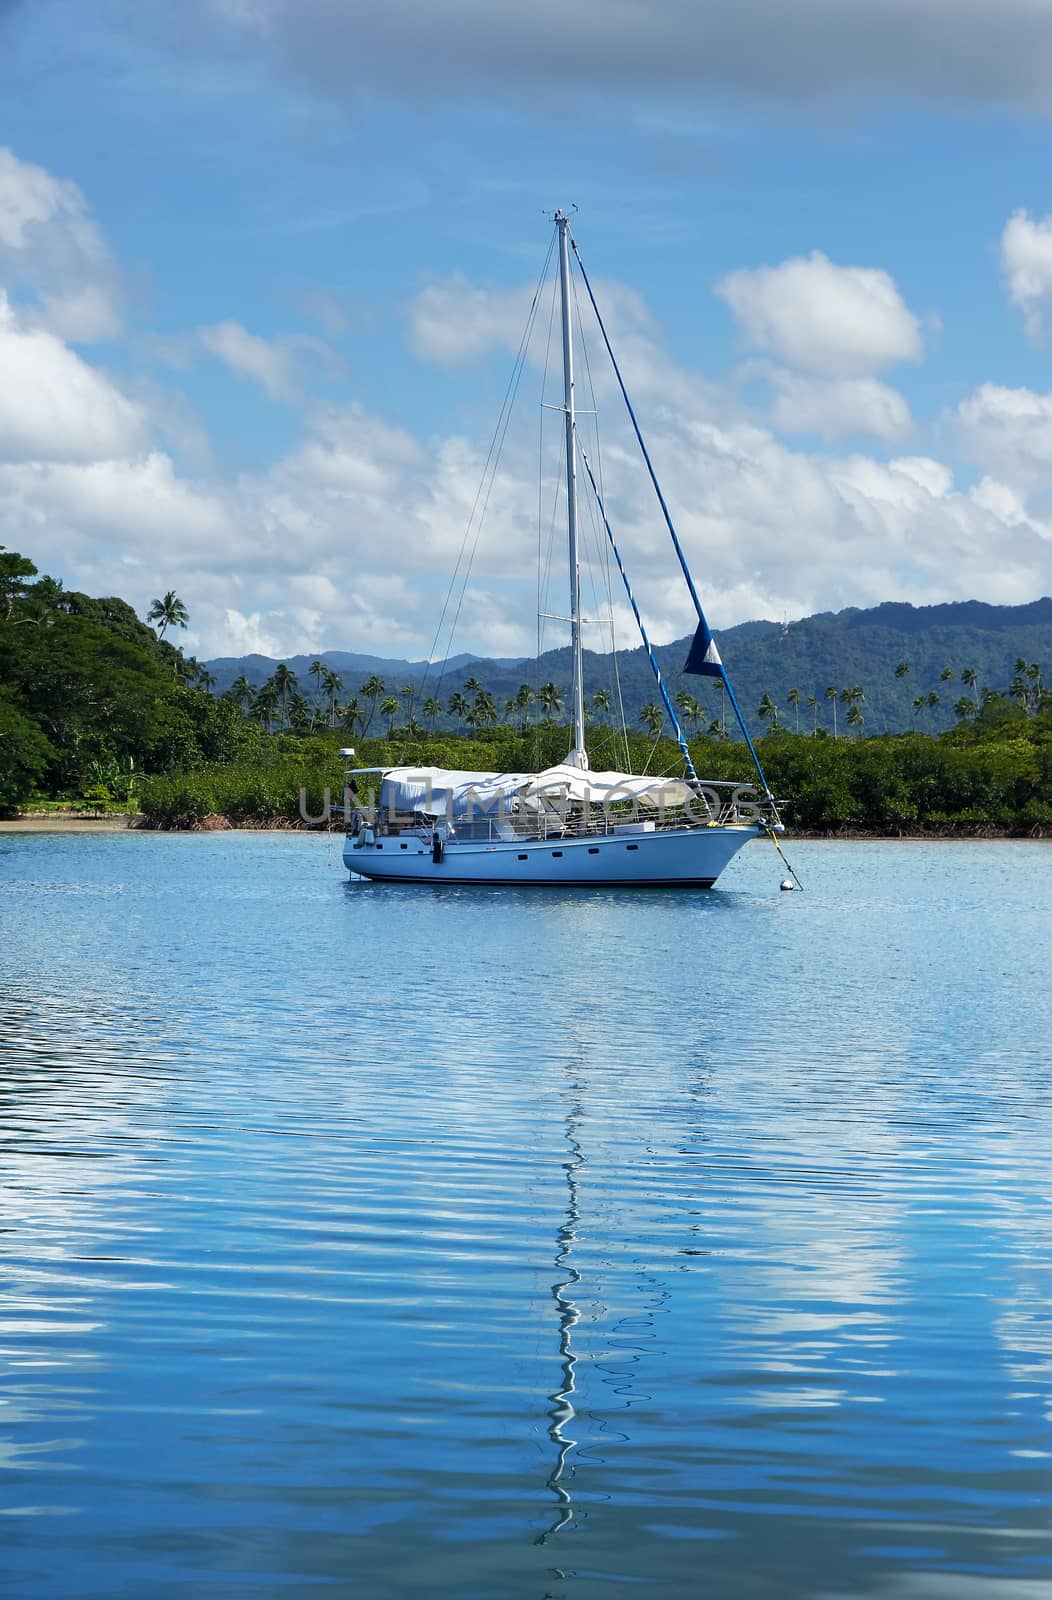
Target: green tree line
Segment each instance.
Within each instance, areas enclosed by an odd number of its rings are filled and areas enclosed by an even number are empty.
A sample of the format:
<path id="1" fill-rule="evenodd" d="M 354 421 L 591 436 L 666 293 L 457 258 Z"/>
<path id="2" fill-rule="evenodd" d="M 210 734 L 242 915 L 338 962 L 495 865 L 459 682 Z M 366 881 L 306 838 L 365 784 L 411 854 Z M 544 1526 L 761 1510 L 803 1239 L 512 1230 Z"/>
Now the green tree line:
<path id="1" fill-rule="evenodd" d="M 354 740 L 359 765 L 434 764 L 473 770 L 535 770 L 564 758 L 568 744 L 565 687 L 552 680 L 497 697 L 476 675 L 442 696 L 371 674 L 348 692 L 340 676 L 315 657 L 304 682 L 284 662 L 257 688 L 241 677 L 219 696 L 210 673 L 171 642 L 189 621 L 187 608 L 171 589 L 151 604 L 145 624 L 122 599 L 87 597 L 41 575 L 26 557 L 0 549 L 0 807 L 10 811 L 38 799 L 82 799 L 140 809 L 156 825 L 188 825 L 214 814 L 240 821 L 298 818 L 301 788 L 316 814 L 327 786 L 335 797 L 343 779 L 339 746 Z M 789 825 L 814 832 L 1041 832 L 1052 828 L 1052 701 L 1038 662 L 1018 657 L 1010 681 L 998 687 L 980 683 L 976 668 L 944 666 L 937 676 L 940 689 L 916 686 L 909 662 L 895 665 L 892 682 L 914 711 L 910 733 L 867 732 L 867 689 L 861 684 L 829 684 L 821 697 L 790 688 L 782 704 L 765 691 L 755 709 L 767 730 L 758 745 L 772 787 L 785 801 Z M 678 772 L 680 759 L 663 710 L 653 699 L 642 705 L 635 728 L 620 729 L 609 690 L 597 689 L 589 699 L 587 741 L 592 766 Z M 732 738 L 720 686 L 702 682 L 708 705 L 684 688 L 674 698 L 698 771 L 715 778 L 750 779 L 749 752 Z M 931 696 L 952 702 L 953 724 L 938 730 Z"/>

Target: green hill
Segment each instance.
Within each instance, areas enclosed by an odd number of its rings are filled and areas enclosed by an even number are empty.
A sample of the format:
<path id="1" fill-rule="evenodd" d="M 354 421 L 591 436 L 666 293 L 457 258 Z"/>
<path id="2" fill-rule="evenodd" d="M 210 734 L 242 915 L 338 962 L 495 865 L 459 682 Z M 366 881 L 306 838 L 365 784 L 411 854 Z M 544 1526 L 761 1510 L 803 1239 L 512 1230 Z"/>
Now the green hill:
<path id="1" fill-rule="evenodd" d="M 975 601 L 920 607 L 894 601 L 872 608 L 817 614 L 786 625 L 754 620 L 717 633 L 718 644 L 745 715 L 753 725 L 762 695 L 771 695 L 785 725 L 796 727 L 796 712 L 786 698 L 793 687 L 800 691 L 800 729 L 832 725 L 832 706 L 824 696 L 828 687 L 864 689 L 863 711 L 867 732 L 905 731 L 914 720 L 922 731 L 937 732 L 954 724 L 953 705 L 963 696 L 977 697 L 984 687 L 1007 691 L 1013 677 L 1015 660 L 1052 664 L 1052 599 L 1046 597 L 1024 606 L 995 606 Z M 434 694 L 446 708 L 450 695 L 472 676 L 492 694 L 499 710 L 524 682 L 534 689 L 549 680 L 568 690 L 571 652 L 565 647 L 532 659 L 511 662 L 459 656 L 445 669 L 370 655 L 368 669 L 346 664 L 364 659 L 330 651 L 319 658 L 342 676 L 344 697 L 355 696 L 366 676 L 376 672 L 391 694 L 412 682 L 419 700 Z M 658 698 L 653 675 L 642 647 L 617 654 L 616 672 L 611 656 L 585 652 L 588 694 L 605 689 L 616 707 L 618 683 L 628 723 L 636 725 L 642 705 Z M 655 649 L 672 694 L 684 688 L 702 703 L 707 722 L 722 717 L 719 688 L 709 680 L 681 676 L 690 640 L 686 638 Z M 257 656 L 206 663 L 221 692 L 243 673 L 258 686 L 278 663 Z M 288 662 L 307 689 L 310 656 Z M 939 704 L 913 714 L 913 700 L 936 693 Z M 961 682 L 961 672 L 971 667 L 977 674 L 975 690 Z M 450 728 L 454 719 L 445 711 L 436 726 Z M 906 661 L 909 673 L 896 679 L 896 667 Z M 948 681 L 940 677 L 947 667 L 954 674 Z M 807 708 L 809 695 L 818 701 L 817 708 Z"/>

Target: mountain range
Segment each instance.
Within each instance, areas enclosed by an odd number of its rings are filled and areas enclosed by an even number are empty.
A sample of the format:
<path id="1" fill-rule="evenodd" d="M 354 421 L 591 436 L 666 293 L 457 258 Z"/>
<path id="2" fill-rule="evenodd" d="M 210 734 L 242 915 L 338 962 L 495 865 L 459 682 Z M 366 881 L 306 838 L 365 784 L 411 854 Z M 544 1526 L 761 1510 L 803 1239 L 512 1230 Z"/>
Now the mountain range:
<path id="1" fill-rule="evenodd" d="M 825 690 L 862 687 L 866 731 L 899 731 L 909 727 L 915 715 L 928 732 L 952 725 L 954 702 L 974 691 L 961 683 L 961 670 L 975 668 L 978 688 L 1008 689 L 1018 657 L 1052 668 L 1052 597 L 1019 606 L 995 606 L 976 600 L 917 607 L 902 601 L 816 614 L 790 623 L 752 620 L 716 633 L 717 644 L 745 716 L 753 724 L 762 695 L 772 697 L 786 726 L 830 726 L 832 709 Z M 390 695 L 413 683 L 419 702 L 432 694 L 446 706 L 451 695 L 471 676 L 493 695 L 499 710 L 524 682 L 533 688 L 552 680 L 566 693 L 570 678 L 569 646 L 533 658 L 492 659 L 462 653 L 439 665 L 337 650 L 291 657 L 286 661 L 308 696 L 314 687 L 308 669 L 315 658 L 343 678 L 343 698 L 357 694 L 367 677 L 378 675 Z M 588 695 L 605 688 L 616 709 L 618 684 L 627 722 L 637 724 L 643 704 L 660 699 L 644 649 L 635 648 L 613 656 L 585 651 L 585 678 Z M 682 676 L 690 636 L 654 649 L 672 695 L 685 687 L 703 706 L 707 722 L 721 717 L 720 690 L 715 680 Z M 279 663 L 259 655 L 206 661 L 220 694 L 242 675 L 258 688 Z M 938 706 L 913 713 L 912 701 L 933 692 L 939 696 Z M 789 704 L 788 694 L 794 687 L 800 694 L 799 708 Z M 452 727 L 454 719 L 444 712 L 439 727 Z M 896 666 L 908 663 L 908 675 L 896 678 Z M 954 675 L 948 682 L 940 676 L 948 667 Z"/>

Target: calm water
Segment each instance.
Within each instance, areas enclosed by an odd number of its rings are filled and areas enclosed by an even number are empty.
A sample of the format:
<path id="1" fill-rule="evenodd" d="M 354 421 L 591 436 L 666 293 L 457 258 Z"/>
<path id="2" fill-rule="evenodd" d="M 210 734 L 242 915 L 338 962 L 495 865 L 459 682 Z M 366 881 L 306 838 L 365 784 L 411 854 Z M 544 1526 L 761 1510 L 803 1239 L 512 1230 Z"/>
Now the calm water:
<path id="1" fill-rule="evenodd" d="M 778 894 L 778 858 L 753 844 L 709 894 L 529 891 L 347 885 L 335 839 L 237 833 L 229 836 L 0 836 L 0 1584 L 20 1600 L 432 1595 L 580 1600 L 626 1592 L 722 1598 L 1052 1596 L 1052 985 L 1052 847 L 1035 845 L 795 845 L 806 894 Z"/>

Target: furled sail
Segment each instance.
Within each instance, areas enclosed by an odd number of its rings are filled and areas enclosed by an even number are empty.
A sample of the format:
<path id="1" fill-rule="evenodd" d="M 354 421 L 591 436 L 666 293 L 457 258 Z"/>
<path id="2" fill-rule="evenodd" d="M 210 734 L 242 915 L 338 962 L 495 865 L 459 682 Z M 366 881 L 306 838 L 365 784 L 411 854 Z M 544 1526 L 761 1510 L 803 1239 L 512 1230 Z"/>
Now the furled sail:
<path id="1" fill-rule="evenodd" d="M 536 774 L 473 772 L 431 767 L 390 769 L 383 775 L 379 799 L 380 809 L 432 818 L 494 815 L 513 806 L 535 807 L 568 802 L 607 806 L 633 802 L 648 808 L 672 807 L 685 804 L 693 796 L 690 786 L 678 779 L 660 776 L 641 776 L 613 771 L 593 772 L 562 764 Z"/>

